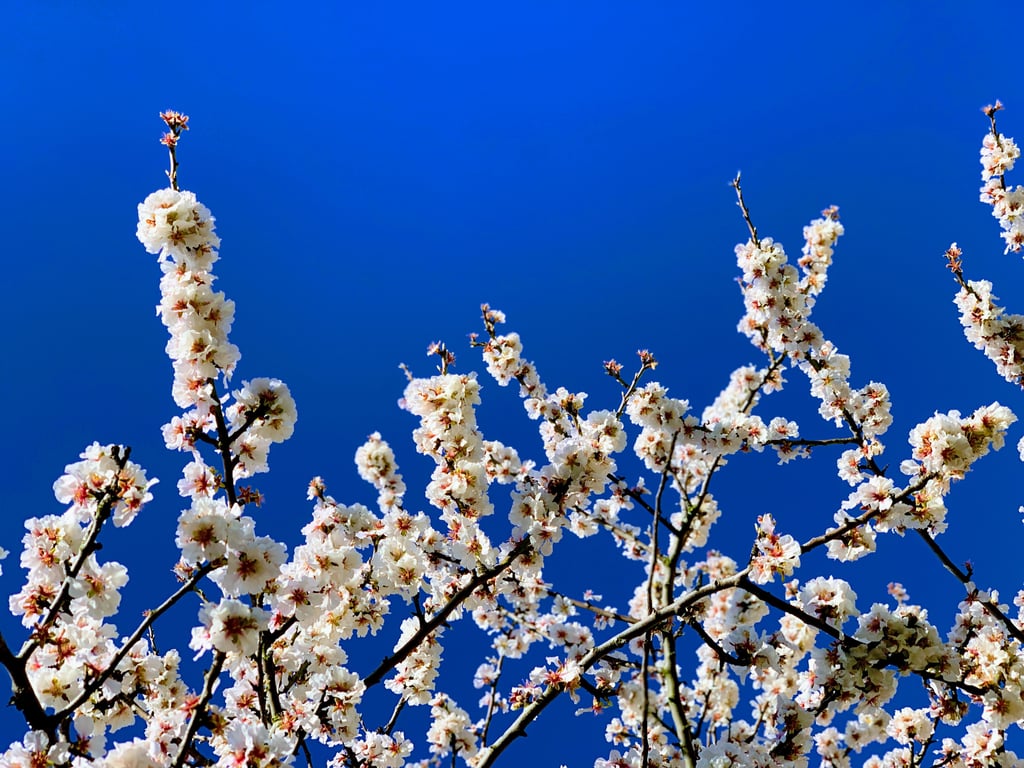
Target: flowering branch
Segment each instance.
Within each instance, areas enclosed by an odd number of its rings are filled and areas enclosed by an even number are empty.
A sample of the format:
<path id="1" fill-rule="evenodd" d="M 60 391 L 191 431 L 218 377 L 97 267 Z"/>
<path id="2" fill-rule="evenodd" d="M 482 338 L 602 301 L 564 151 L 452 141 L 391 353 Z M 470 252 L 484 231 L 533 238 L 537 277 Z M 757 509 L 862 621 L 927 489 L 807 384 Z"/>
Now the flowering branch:
<path id="1" fill-rule="evenodd" d="M 732 576 L 693 590 L 631 625 L 589 652 L 578 663 L 582 670 L 589 670 L 593 665 L 637 638 L 642 637 L 672 617 L 684 615 L 693 605 L 714 594 L 737 586 L 746 574 L 745 569 Z M 547 686 L 523 711 L 498 739 L 487 749 L 485 758 L 480 764 L 480 768 L 489 768 L 503 751 L 516 739 L 526 735 L 526 727 L 536 719 L 565 689 L 558 686 Z"/>
<path id="2" fill-rule="evenodd" d="M 383 660 L 378 667 L 363 678 L 366 688 L 370 688 L 382 681 L 386 674 L 405 659 L 434 631 L 478 589 L 505 571 L 521 556 L 530 551 L 531 545 L 527 538 L 518 542 L 504 559 L 491 568 L 475 575 L 460 589 L 428 620 L 422 623 L 413 635 L 390 655 Z"/>
<path id="3" fill-rule="evenodd" d="M 178 164 L 176 153 L 177 144 L 183 131 L 188 130 L 188 116 L 171 110 L 159 114 L 169 129 L 168 133 L 164 134 L 160 141 L 168 148 L 170 161 L 170 169 L 166 171 L 171 189 L 178 190 L 177 176 Z"/>
<path id="4" fill-rule="evenodd" d="M 84 541 L 76 557 L 67 569 L 67 573 L 57 594 L 50 604 L 46 613 L 38 623 L 33 634 L 22 647 L 17 656 L 18 660 L 24 663 L 47 635 L 59 615 L 67 610 L 70 587 L 80 572 L 88 557 L 98 548 L 97 543 L 102 526 L 110 519 L 114 507 L 120 499 L 120 477 L 116 476 L 111 479 L 110 483 L 100 490 L 93 492 L 96 499 L 96 510 L 85 533 Z M 122 452 L 121 446 L 111 446 L 111 456 L 119 474 L 127 465 L 131 450 L 126 446 Z"/>
<path id="5" fill-rule="evenodd" d="M 214 563 L 207 563 L 195 571 L 178 589 L 156 608 L 146 612 L 145 618 L 123 642 L 120 649 L 115 653 L 104 671 L 93 678 L 91 682 L 85 685 L 80 695 L 52 717 L 55 722 L 59 722 L 76 711 L 97 691 L 102 687 L 136 645 L 162 615 L 187 594 L 194 591 L 201 580 L 216 567 Z"/>

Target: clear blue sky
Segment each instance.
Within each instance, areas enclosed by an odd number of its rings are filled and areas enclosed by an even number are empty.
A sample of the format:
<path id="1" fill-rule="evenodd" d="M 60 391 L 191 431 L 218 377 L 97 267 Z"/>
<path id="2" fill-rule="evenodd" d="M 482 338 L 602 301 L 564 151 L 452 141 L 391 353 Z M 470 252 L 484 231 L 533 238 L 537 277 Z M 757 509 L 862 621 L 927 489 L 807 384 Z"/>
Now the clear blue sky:
<path id="1" fill-rule="evenodd" d="M 724 386 L 732 369 L 760 358 L 734 328 L 742 312 L 732 247 L 747 236 L 728 183 L 739 169 L 759 230 L 799 254 L 801 227 L 828 205 L 837 204 L 847 231 L 814 316 L 828 337 L 853 358 L 853 385 L 881 380 L 893 394 L 895 425 L 888 433 L 886 458 L 894 469 L 907 454 L 906 432 L 936 410 L 963 410 L 998 400 L 1024 415 L 1024 400 L 962 336 L 951 299 L 956 290 L 941 255 L 953 239 L 963 246 L 968 277 L 989 277 L 1007 305 L 1024 312 L 1021 258 L 1003 255 L 996 222 L 977 200 L 979 144 L 988 124 L 979 107 L 1000 97 L 1007 106 L 1001 125 L 1009 135 L 1024 135 L 1024 97 L 1002 20 L 960 3 L 878 3 L 871 10 L 843 11 L 841 4 L 537 2 L 497 3 L 82 3 L 12 2 L 0 32 L 2 177 L 0 204 L 8 218 L 1 322 L 7 336 L 2 390 L 8 433 L 2 452 L 7 473 L 0 543 L 11 552 L 0 583 L 8 595 L 21 583 L 17 555 L 24 517 L 60 511 L 50 492 L 53 481 L 90 441 L 130 443 L 135 459 L 163 481 L 138 524 L 106 551 L 132 568 L 125 606 L 135 614 L 170 586 L 174 523 L 183 504 L 174 487 L 186 457 L 165 452 L 158 428 L 175 414 L 165 331 L 155 314 L 159 269 L 134 238 L 136 203 L 166 182 L 159 110 L 180 109 L 193 119 L 180 148 L 182 184 L 213 210 L 222 242 L 218 287 L 238 304 L 232 339 L 243 351 L 238 377 L 276 376 L 288 383 L 300 409 L 294 439 L 273 449 L 259 526 L 292 545 L 309 512 L 305 484 L 320 473 L 338 500 L 372 502 L 376 494 L 356 477 L 352 456 L 366 435 L 377 429 L 391 442 L 410 483 L 409 504 L 424 506 L 414 482 L 430 469 L 411 447 L 412 418 L 395 407 L 404 385 L 399 362 L 427 374 L 426 344 L 442 338 L 459 354 L 458 369 L 484 369 L 464 339 L 480 325 L 480 302 L 504 309 L 548 385 L 590 392 L 589 405 L 615 407 L 619 395 L 600 364 L 649 347 L 662 362 L 656 377 L 700 411 Z M 742 558 L 758 514 L 772 512 L 784 532 L 822 529 L 848 491 L 834 475 L 834 457 L 823 451 L 813 464 L 776 468 L 770 457 L 735 458 L 719 484 L 722 547 Z M 1011 596 L 1020 583 L 1018 423 L 1006 451 L 987 459 L 951 496 L 947 545 L 956 560 L 974 559 L 979 582 Z M 945 624 L 956 583 L 928 561 L 917 539 L 883 539 L 878 557 L 846 572 L 866 606 L 885 597 L 884 584 L 897 578 Z M 484 433 L 539 453 L 539 443 L 513 395 L 485 379 Z M 786 393 L 764 401 L 761 414 L 798 417 L 805 436 L 835 436 L 809 403 L 806 381 L 794 370 Z M 596 741 L 583 762 L 545 730 L 521 749 L 547 748 L 551 763 L 588 764 L 608 747 Z M 582 584 L 587 574 L 574 548 L 552 571 Z M 0 716 L 0 736 L 19 736 L 9 712 Z M 15 622 L 0 619 L 0 627 L 21 642 Z M 451 651 L 444 674 L 460 673 Z"/>

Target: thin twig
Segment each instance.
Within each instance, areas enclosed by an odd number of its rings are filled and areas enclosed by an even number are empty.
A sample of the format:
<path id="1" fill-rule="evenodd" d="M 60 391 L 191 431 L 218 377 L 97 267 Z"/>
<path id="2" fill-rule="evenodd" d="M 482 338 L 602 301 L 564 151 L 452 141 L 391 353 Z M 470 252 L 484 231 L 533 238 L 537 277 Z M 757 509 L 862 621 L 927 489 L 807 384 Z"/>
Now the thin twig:
<path id="1" fill-rule="evenodd" d="M 181 742 L 179 750 L 172 764 L 172 768 L 181 768 L 194 739 L 200 725 L 201 716 L 205 714 L 206 709 L 213 695 L 219 675 L 224 663 L 226 656 L 225 652 L 217 651 L 214 656 L 212 664 L 205 677 L 203 690 L 198 700 L 192 708 L 190 718 Z"/>
<path id="2" fill-rule="evenodd" d="M 971 583 L 971 576 L 955 565 L 929 533 L 922 529 L 915 529 L 915 531 L 939 559 L 947 570 L 952 574 L 966 587 Z M 1024 632 L 1015 624 L 1013 620 L 1004 613 L 995 601 L 990 598 L 986 600 L 977 600 L 984 610 L 1001 623 L 1010 634 L 1019 642 L 1024 644 Z"/>
<path id="3" fill-rule="evenodd" d="M 641 745 L 641 768 L 648 768 L 650 757 L 649 718 L 649 665 L 651 638 L 651 634 L 649 630 L 643 637 L 643 650 L 640 674 L 642 682 Z"/>
<path id="4" fill-rule="evenodd" d="M 497 687 L 500 680 L 504 661 L 504 655 L 499 655 L 497 661 L 494 677 L 490 685 L 487 710 L 481 731 L 480 740 L 481 745 L 486 745 L 488 733 L 494 713 L 496 709 Z"/>
<path id="5" fill-rule="evenodd" d="M 741 174 L 738 172 L 731 185 L 736 192 L 737 198 L 737 203 L 741 210 L 751 236 L 751 240 L 756 247 L 760 247 L 760 242 L 758 237 L 756 228 L 752 221 L 749 211 L 745 203 L 741 187 Z"/>

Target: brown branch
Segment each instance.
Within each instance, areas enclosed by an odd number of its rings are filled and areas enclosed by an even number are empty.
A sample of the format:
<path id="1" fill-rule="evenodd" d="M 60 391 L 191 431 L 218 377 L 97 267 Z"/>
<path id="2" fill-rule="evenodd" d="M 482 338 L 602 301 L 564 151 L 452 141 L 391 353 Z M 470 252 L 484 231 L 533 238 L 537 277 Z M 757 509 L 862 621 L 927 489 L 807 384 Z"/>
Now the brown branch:
<path id="1" fill-rule="evenodd" d="M 217 391 L 215 378 L 211 378 L 206 381 L 211 388 L 214 404 L 211 408 L 216 423 L 218 436 L 217 440 L 218 450 L 221 456 L 224 473 L 224 487 L 230 507 L 238 503 L 233 472 L 235 464 L 231 452 L 232 441 L 230 432 L 224 418 L 220 397 Z"/>
<path id="2" fill-rule="evenodd" d="M 839 539 L 868 522 L 882 515 L 885 510 L 877 508 L 867 510 L 864 514 L 851 519 L 837 528 L 831 529 L 820 535 L 812 538 L 801 544 L 801 554 L 805 554 L 814 549 L 833 540 Z M 893 502 L 905 502 L 912 499 L 913 495 L 926 486 L 936 476 L 930 473 L 893 498 Z"/>
<path id="3" fill-rule="evenodd" d="M 641 746 L 641 768 L 649 768 L 650 750 L 649 725 L 649 666 L 651 639 L 651 631 L 644 634 L 642 660 L 640 674 L 642 683 Z"/>
<path id="4" fill-rule="evenodd" d="M 198 730 L 201 718 L 213 696 L 215 686 L 226 657 L 225 653 L 217 651 L 214 656 L 212 664 L 205 677 L 203 691 L 192 709 L 190 718 L 178 752 L 172 764 L 172 768 L 181 768 Z"/>
<path id="5" fill-rule="evenodd" d="M 384 734 L 390 735 L 397 723 L 399 716 L 407 704 L 406 698 L 402 697 L 398 701 L 387 723 L 377 731 Z"/>
<path id="6" fill-rule="evenodd" d="M 675 638 L 672 633 L 667 632 L 662 635 L 665 646 L 665 656 L 667 677 L 666 686 L 666 693 L 673 726 L 678 740 L 683 749 L 684 768 L 694 768 L 697 758 L 695 746 L 680 694 L 680 685 L 676 668 L 676 651 Z"/>
<path id="7" fill-rule="evenodd" d="M 744 590 L 756 596 L 769 605 L 779 610 L 789 614 L 799 619 L 808 625 L 823 632 L 836 640 L 846 640 L 846 635 L 839 630 L 818 617 L 808 613 L 785 601 L 751 581 L 745 575 L 738 585 Z"/>
<path id="8" fill-rule="evenodd" d="M 487 709 L 483 724 L 481 731 L 480 740 L 481 745 L 486 745 L 488 733 L 496 707 L 497 688 L 501 677 L 504 660 L 505 656 L 499 655 L 497 661 L 494 678 L 490 685 L 490 692 Z"/>
<path id="9" fill-rule="evenodd" d="M 385 658 L 377 668 L 364 678 L 364 683 L 367 689 L 382 681 L 385 675 L 398 664 L 402 662 L 431 633 L 446 621 L 449 616 L 478 588 L 503 572 L 517 559 L 531 548 L 529 538 L 524 538 L 512 550 L 506 558 L 493 567 L 475 575 L 468 584 L 458 591 L 432 618 L 427 621 L 401 646 L 390 656 Z"/>
<path id="10" fill-rule="evenodd" d="M 634 393 L 644 373 L 654 367 L 654 366 L 644 362 L 634 375 L 632 380 L 623 393 L 621 397 L 620 404 L 615 413 L 616 419 L 621 419 L 630 398 Z M 620 378 L 617 379 L 624 384 Z"/>
<path id="11" fill-rule="evenodd" d="M 760 243 L 755 225 L 753 223 L 748 209 L 745 203 L 741 187 L 741 174 L 738 172 L 731 185 L 736 192 L 737 198 L 737 204 L 741 209 L 744 220 L 748 227 L 751 237 L 752 242 L 756 247 L 760 247 Z"/>
<path id="12" fill-rule="evenodd" d="M 624 487 L 621 491 L 632 500 L 652 515 L 674 535 L 680 537 L 682 532 L 677 528 L 666 518 L 660 515 L 653 506 L 648 503 L 641 494 L 628 487 Z M 625 482 L 625 478 L 610 472 L 607 477 L 611 482 L 616 484 Z M 669 472 L 668 467 L 664 472 Z"/>
<path id="13" fill-rule="evenodd" d="M 922 529 L 915 529 L 915 531 L 939 559 L 945 568 L 959 580 L 965 587 L 971 582 L 971 576 L 955 565 L 929 533 Z M 990 599 L 978 601 L 987 613 L 1002 624 L 1011 635 L 1019 642 L 1024 644 L 1024 632 L 1016 625 L 1012 619 L 1005 614 L 994 600 Z"/>
<path id="14" fill-rule="evenodd" d="M 32 687 L 26 671 L 26 660 L 15 656 L 0 633 L 0 662 L 7 670 L 11 680 L 12 692 L 11 702 L 24 715 L 26 722 L 32 730 L 45 731 L 52 738 L 54 734 L 54 724 L 39 701 Z"/>
<path id="15" fill-rule="evenodd" d="M 749 667 L 752 663 L 751 659 L 742 659 L 727 652 L 715 639 L 711 637 L 703 627 L 698 619 L 692 618 L 686 622 L 700 636 L 701 640 L 713 650 L 717 654 L 720 659 L 725 661 L 734 666 Z"/>
<path id="16" fill-rule="evenodd" d="M 832 445 L 861 444 L 861 439 L 854 435 L 840 438 L 815 439 L 793 438 L 782 438 L 764 441 L 764 445 L 770 446 L 787 445 L 795 446 L 818 447 L 828 446 Z"/>
<path id="17" fill-rule="evenodd" d="M 634 618 L 626 615 L 597 606 L 592 603 L 574 598 L 568 596 L 555 590 L 548 588 L 546 593 L 550 596 L 560 598 L 564 601 L 576 607 L 590 612 L 598 616 L 605 618 L 624 622 L 628 624 L 637 621 Z"/>

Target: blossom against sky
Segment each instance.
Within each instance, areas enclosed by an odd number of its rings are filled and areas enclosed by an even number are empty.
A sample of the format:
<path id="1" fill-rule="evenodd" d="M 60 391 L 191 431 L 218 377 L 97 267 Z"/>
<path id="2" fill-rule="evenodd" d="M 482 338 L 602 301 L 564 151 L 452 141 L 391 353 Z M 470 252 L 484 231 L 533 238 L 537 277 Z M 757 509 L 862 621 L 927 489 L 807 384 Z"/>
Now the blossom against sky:
<path id="1" fill-rule="evenodd" d="M 284 539 L 309 517 L 305 484 L 322 474 L 338 497 L 371 503 L 377 492 L 359 479 L 352 457 L 368 435 L 379 430 L 395 449 L 408 478 L 429 473 L 410 441 L 414 421 L 395 406 L 407 383 L 398 363 L 428 373 L 427 345 L 442 338 L 456 353 L 458 371 L 484 368 L 465 335 L 482 329 L 479 304 L 501 308 L 548 383 L 590 393 L 589 406 L 618 404 L 602 362 L 650 348 L 659 359 L 658 379 L 700 409 L 713 400 L 735 368 L 760 356 L 734 328 L 743 311 L 733 246 L 748 236 L 729 184 L 739 169 L 759 231 L 798 253 L 803 226 L 834 204 L 846 229 L 814 317 L 825 333 L 850 357 L 855 382 L 884 381 L 893 396 L 894 435 L 951 408 L 966 413 L 997 400 L 1020 412 L 1024 400 L 962 336 L 943 252 L 958 241 L 969 273 L 992 280 L 1005 304 L 1022 306 L 1020 257 L 1003 254 L 998 224 L 979 201 L 979 148 L 988 124 L 979 107 L 1003 99 L 1002 128 L 1024 136 L 1024 96 L 984 16 L 951 3 L 846 12 L 834 7 L 741 3 L 720 9 L 659 2 L 639 8 L 610 3 L 343 7 L 283 8 L 278 4 L 77 5 L 65 2 L 8 9 L 1 49 L 5 183 L 0 195 L 11 222 L 2 310 L 9 348 L 3 386 L 11 435 L 2 451 L 11 479 L 0 544 L 17 553 L 24 517 L 56 510 L 51 484 L 91 441 L 127 443 L 150 476 L 164 479 L 145 515 L 146 547 L 135 538 L 109 545 L 129 567 L 132 587 L 160 592 L 170 585 L 181 456 L 166 452 L 159 428 L 175 413 L 165 330 L 155 315 L 160 269 L 134 238 L 136 205 L 165 182 L 159 110 L 181 109 L 193 119 L 181 147 L 181 184 L 210 206 L 222 241 L 218 286 L 238 305 L 231 340 L 241 349 L 240 376 L 287 381 L 300 415 L 292 439 L 274 449 L 261 526 Z M 811 530 L 831 516 L 845 492 L 830 460 L 779 469 L 768 456 L 735 459 L 719 501 L 734 530 L 753 536 L 759 515 L 772 514 L 781 533 Z M 1014 563 L 1019 531 L 1016 457 L 1008 450 L 985 459 L 951 498 L 951 541 L 959 559 Z M 485 434 L 541 450 L 514 397 L 487 381 L 480 418 Z M 765 407 L 820 429 L 799 374 L 791 372 L 791 386 Z M 874 577 L 881 587 L 908 554 L 894 545 L 880 552 Z M 915 600 L 956 586 L 911 573 L 903 579 Z M 1020 581 L 1011 566 L 979 577 L 1010 592 Z M 8 594 L 16 591 L 20 574 L 12 558 L 0 580 Z M 569 559 L 565 577 L 586 583 L 587 570 Z M 889 437 L 894 457 L 909 447 Z"/>

